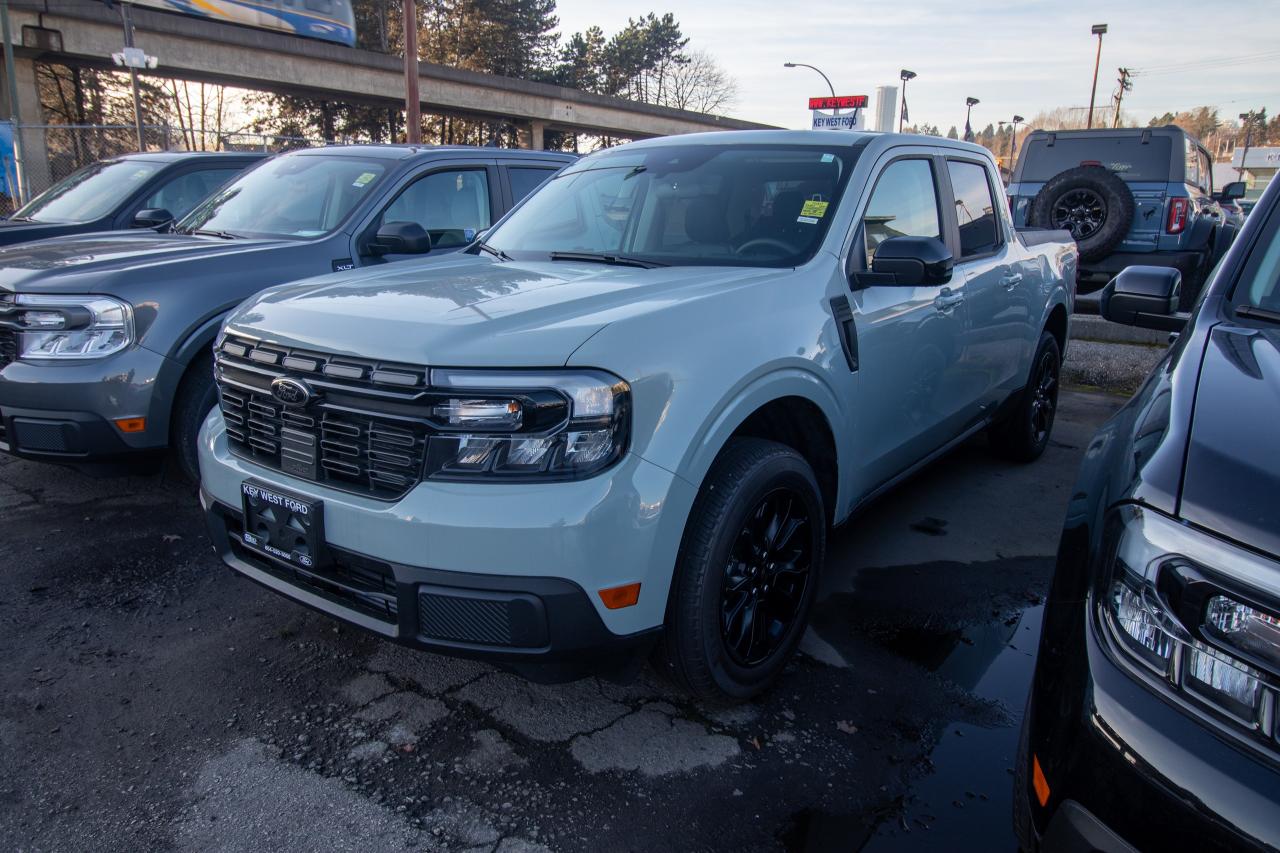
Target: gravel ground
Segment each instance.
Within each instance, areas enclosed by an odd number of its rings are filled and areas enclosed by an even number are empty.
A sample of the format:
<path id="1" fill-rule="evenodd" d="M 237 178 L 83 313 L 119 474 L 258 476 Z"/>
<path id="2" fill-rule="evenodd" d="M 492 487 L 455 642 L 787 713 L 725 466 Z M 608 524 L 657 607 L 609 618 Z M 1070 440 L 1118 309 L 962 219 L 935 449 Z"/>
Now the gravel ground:
<path id="1" fill-rule="evenodd" d="M 1120 402 L 1114 396 L 1066 392 L 1052 446 L 1037 464 L 1021 467 L 993 460 L 979 439 L 960 449 L 832 535 L 823 598 L 803 647 L 776 689 L 749 706 L 723 707 L 693 703 L 648 672 L 629 685 L 592 678 L 564 685 L 536 685 L 484 664 L 412 652 L 348 628 L 236 578 L 210 555 L 194 495 L 150 478 L 91 479 L 57 468 L 0 457 L 0 772 L 0 848 L 12 850 L 419 850 L 533 851 L 850 849 L 912 837 L 941 850 L 1012 848 L 1008 775 L 1035 632 L 1025 621 L 1046 589 L 1062 516 L 1077 466 L 1092 433 Z M 979 677 L 1015 646 L 1025 663 L 1005 696 L 983 688 Z M 966 732 L 991 738 L 955 767 L 948 746 Z"/>
<path id="2" fill-rule="evenodd" d="M 1069 345 L 1062 372 L 1064 382 L 1070 385 L 1094 388 L 1127 395 L 1134 393 L 1167 350 L 1167 346 L 1159 346 L 1073 339 Z"/>

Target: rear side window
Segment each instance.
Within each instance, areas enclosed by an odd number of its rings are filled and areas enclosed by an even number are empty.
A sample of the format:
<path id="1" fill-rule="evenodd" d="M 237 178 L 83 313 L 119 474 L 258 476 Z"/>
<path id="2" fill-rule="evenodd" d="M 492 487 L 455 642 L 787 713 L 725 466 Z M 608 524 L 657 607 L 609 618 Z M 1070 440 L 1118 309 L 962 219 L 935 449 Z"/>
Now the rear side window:
<path id="1" fill-rule="evenodd" d="M 1047 137 L 1033 138 L 1026 143 L 1023 171 L 1019 180 L 1030 182 L 1045 182 L 1064 171 L 1088 163 L 1099 163 L 1126 181 L 1169 181 L 1172 150 L 1170 137 L 1153 134 L 1144 145 L 1138 135 L 1086 138 L 1057 136 L 1052 146 Z"/>
<path id="2" fill-rule="evenodd" d="M 999 247 L 1000 241 L 996 209 L 986 169 L 978 164 L 948 160 L 948 169 L 954 193 L 962 258 L 990 253 Z"/>
<path id="3" fill-rule="evenodd" d="M 524 167 L 511 167 L 507 168 L 513 204 L 519 202 L 547 181 L 558 170 L 552 169 Z"/>
<path id="4" fill-rule="evenodd" d="M 924 159 L 904 159 L 890 164 L 882 173 L 877 181 L 863 218 L 868 266 L 873 259 L 877 248 L 884 240 L 899 236 L 920 236 L 941 239 L 941 226 L 932 163 Z"/>

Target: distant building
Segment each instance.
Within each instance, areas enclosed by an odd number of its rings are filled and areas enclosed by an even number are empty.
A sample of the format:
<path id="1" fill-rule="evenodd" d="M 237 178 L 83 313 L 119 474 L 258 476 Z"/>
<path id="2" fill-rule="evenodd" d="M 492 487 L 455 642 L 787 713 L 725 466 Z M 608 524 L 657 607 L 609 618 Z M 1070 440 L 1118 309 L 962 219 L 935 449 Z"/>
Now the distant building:
<path id="1" fill-rule="evenodd" d="M 1248 188 L 1246 199 L 1256 200 L 1275 177 L 1280 168 L 1280 147 L 1250 147 L 1246 153 L 1243 145 L 1238 145 L 1234 151 L 1231 163 L 1232 167 L 1238 170 L 1243 166 L 1243 176 Z"/>
<path id="2" fill-rule="evenodd" d="M 896 131 L 898 97 L 898 86 L 881 86 L 876 88 L 876 100 L 874 130 L 884 132 L 891 132 Z"/>

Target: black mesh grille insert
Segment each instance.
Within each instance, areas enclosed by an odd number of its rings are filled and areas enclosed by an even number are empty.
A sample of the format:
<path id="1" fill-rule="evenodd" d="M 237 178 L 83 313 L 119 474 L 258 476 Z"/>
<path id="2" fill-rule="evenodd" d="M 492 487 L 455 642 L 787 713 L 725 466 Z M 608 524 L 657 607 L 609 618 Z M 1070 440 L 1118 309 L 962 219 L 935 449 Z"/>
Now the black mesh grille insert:
<path id="1" fill-rule="evenodd" d="M 5 329 L 0 329 L 0 369 L 17 359 L 17 341 L 16 332 Z"/>
<path id="2" fill-rule="evenodd" d="M 504 599 L 490 599 L 438 594 L 424 591 L 419 594 L 419 614 L 420 632 L 428 638 L 495 646 L 512 646 L 511 601 Z"/>
<path id="3" fill-rule="evenodd" d="M 317 353 L 259 344 L 245 339 L 229 338 L 217 353 L 219 391 L 229 444 L 234 453 L 261 465 L 341 490 L 391 501 L 402 496 L 421 480 L 430 428 L 426 423 L 408 414 L 422 395 L 426 369 L 345 358 L 340 361 Z M 283 404 L 270 394 L 271 382 L 282 376 L 302 379 L 316 390 L 316 400 L 301 406 Z"/>

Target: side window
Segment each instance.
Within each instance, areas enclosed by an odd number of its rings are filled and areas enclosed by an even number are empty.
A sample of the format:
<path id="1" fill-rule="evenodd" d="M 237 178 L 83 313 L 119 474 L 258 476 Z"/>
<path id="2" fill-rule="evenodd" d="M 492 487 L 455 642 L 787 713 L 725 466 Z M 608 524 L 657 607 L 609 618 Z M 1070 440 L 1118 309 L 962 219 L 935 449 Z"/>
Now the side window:
<path id="1" fill-rule="evenodd" d="M 1201 177 L 1200 172 L 1201 166 L 1196 147 L 1189 138 L 1185 140 L 1185 177 L 1186 183 L 1196 186 L 1201 186 Z"/>
<path id="2" fill-rule="evenodd" d="M 507 171 L 511 189 L 513 206 L 539 187 L 553 175 L 557 170 L 544 168 L 522 167 L 508 167 Z"/>
<path id="3" fill-rule="evenodd" d="M 185 174 L 172 179 L 158 189 L 142 203 L 141 209 L 154 208 L 162 208 L 169 211 L 176 219 L 182 218 L 200 202 L 240 172 L 241 168 L 222 168 L 197 171 Z"/>
<path id="4" fill-rule="evenodd" d="M 417 222 L 431 235 L 433 247 L 446 248 L 462 246 L 471 242 L 478 231 L 488 228 L 491 224 L 488 176 L 485 169 L 470 169 L 435 172 L 417 180 L 397 196 L 382 214 L 382 222 Z"/>
<path id="5" fill-rule="evenodd" d="M 962 258 L 989 253 L 998 248 L 1001 242 L 998 216 L 987 173 L 987 169 L 978 164 L 948 160 L 948 169 L 954 194 Z"/>
<path id="6" fill-rule="evenodd" d="M 1198 155 L 1202 177 L 1201 188 L 1207 193 L 1213 193 L 1212 162 L 1207 152 L 1202 149 L 1198 149 Z"/>
<path id="7" fill-rule="evenodd" d="M 920 236 L 941 239 L 940 218 L 932 164 L 926 159 L 907 159 L 894 162 L 883 171 L 876 183 L 863 218 L 868 265 L 873 260 L 876 249 L 884 240 L 899 236 Z"/>

